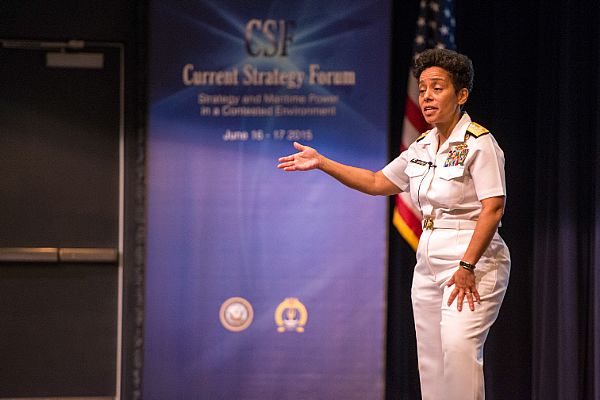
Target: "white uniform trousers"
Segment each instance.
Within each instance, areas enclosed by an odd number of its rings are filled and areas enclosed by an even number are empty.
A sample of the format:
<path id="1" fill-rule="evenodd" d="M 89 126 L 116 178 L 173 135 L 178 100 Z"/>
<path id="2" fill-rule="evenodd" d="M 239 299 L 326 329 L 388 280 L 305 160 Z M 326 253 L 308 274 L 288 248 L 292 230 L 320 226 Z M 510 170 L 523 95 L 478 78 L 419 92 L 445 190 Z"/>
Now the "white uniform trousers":
<path id="1" fill-rule="evenodd" d="M 477 264 L 475 272 L 477 288 L 481 298 L 481 304 L 475 303 L 475 311 L 470 311 L 466 298 L 461 313 L 456 308 L 457 300 L 450 306 L 446 305 L 454 286 L 446 287 L 446 283 L 456 270 L 473 234 L 473 230 L 435 229 L 424 231 L 420 239 L 418 248 L 412 288 L 412 299 L 417 341 L 418 359 L 422 397 L 423 400 L 483 400 L 485 396 L 483 370 L 483 346 L 490 328 L 496 319 L 508 284 L 510 268 L 510 257 L 508 249 L 501 237 L 496 233 L 490 245 Z"/>

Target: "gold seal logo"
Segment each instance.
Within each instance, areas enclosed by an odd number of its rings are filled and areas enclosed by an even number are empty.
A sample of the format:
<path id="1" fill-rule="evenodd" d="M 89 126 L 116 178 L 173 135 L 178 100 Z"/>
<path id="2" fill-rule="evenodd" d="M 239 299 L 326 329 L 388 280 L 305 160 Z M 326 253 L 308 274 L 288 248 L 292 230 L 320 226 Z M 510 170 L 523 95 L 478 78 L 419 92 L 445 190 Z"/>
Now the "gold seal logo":
<path id="1" fill-rule="evenodd" d="M 287 298 L 279 304 L 275 312 L 275 321 L 278 327 L 277 330 L 281 333 L 288 331 L 295 331 L 299 333 L 304 332 L 304 327 L 307 323 L 308 315 L 306 307 L 296 298 Z"/>
<path id="2" fill-rule="evenodd" d="M 234 332 L 239 332 L 248 328 L 253 320 L 253 309 L 250 303 L 246 299 L 239 297 L 231 297 L 223 302 L 220 308 L 219 316 L 222 324 L 227 330 Z"/>

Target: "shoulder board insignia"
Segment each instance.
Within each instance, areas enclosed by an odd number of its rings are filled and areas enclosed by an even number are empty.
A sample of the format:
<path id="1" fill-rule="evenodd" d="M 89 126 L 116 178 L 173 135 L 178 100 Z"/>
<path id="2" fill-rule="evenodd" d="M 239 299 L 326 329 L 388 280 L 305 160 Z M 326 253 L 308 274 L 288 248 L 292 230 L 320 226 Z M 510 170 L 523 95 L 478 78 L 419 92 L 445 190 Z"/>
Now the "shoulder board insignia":
<path id="1" fill-rule="evenodd" d="M 416 142 L 418 142 L 427 136 L 427 134 L 432 130 L 429 130 L 425 132 L 420 135 L 416 140 Z"/>
<path id="2" fill-rule="evenodd" d="M 467 129 L 467 133 L 477 138 L 481 136 L 489 133 L 489 130 L 478 124 L 472 121 Z"/>

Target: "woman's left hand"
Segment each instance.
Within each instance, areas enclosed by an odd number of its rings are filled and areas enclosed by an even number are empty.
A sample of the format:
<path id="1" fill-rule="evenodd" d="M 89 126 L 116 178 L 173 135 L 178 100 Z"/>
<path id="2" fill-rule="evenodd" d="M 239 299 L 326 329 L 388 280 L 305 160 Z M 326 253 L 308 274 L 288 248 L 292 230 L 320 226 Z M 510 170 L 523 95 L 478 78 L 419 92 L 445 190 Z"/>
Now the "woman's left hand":
<path id="1" fill-rule="evenodd" d="M 450 287 L 450 286 L 455 285 L 454 289 L 450 295 L 448 301 L 448 306 L 452 305 L 452 304 L 457 297 L 457 307 L 458 311 L 462 311 L 463 300 L 466 298 L 472 312 L 475 308 L 475 301 L 480 305 L 480 296 L 476 287 L 475 276 L 474 272 L 469 271 L 463 268 L 459 267 L 447 283 L 446 286 Z"/>

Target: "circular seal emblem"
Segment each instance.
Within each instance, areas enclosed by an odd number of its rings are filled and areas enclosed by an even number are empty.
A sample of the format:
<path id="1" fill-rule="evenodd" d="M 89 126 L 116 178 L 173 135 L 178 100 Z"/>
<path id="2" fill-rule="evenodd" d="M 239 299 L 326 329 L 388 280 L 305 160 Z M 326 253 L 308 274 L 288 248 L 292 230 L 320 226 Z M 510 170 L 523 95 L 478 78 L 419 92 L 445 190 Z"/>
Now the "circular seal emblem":
<path id="1" fill-rule="evenodd" d="M 308 313 L 305 305 L 296 298 L 287 298 L 277 306 L 275 313 L 275 321 L 278 327 L 277 330 L 281 333 L 294 331 L 298 333 L 304 333 L 308 317 Z"/>
<path id="2" fill-rule="evenodd" d="M 222 324 L 227 330 L 234 332 L 239 332 L 248 328 L 253 320 L 253 309 L 250 303 L 246 299 L 239 297 L 231 297 L 223 302 L 220 308 L 219 316 Z"/>

